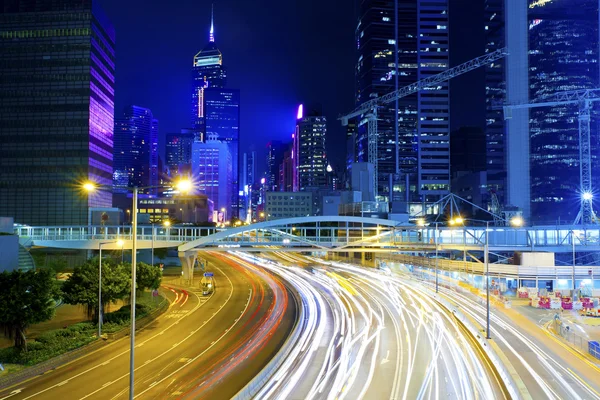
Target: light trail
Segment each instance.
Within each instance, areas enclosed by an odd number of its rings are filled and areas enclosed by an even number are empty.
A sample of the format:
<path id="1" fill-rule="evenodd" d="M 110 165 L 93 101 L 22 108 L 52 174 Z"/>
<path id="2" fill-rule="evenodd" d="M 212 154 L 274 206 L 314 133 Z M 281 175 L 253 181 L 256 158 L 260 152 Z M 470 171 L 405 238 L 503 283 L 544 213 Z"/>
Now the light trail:
<path id="1" fill-rule="evenodd" d="M 262 399 L 286 399 L 292 392 L 296 398 L 317 399 L 437 399 L 450 396 L 463 399 L 500 398 L 506 397 L 494 375 L 492 367 L 476 344 L 450 311 L 443 308 L 423 290 L 419 290 L 413 281 L 391 277 L 380 272 L 345 264 L 288 255 L 277 255 L 288 265 L 240 252 L 232 254 L 254 265 L 279 275 L 296 289 L 300 295 L 305 312 L 298 341 L 278 370 L 255 396 Z M 296 265 L 311 265 L 308 269 Z"/>

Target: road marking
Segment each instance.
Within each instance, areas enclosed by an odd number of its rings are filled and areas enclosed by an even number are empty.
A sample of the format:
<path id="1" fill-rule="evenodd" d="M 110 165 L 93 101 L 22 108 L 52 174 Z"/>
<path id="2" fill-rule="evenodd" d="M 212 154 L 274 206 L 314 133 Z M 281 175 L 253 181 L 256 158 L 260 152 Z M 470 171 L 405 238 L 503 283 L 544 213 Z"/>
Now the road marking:
<path id="1" fill-rule="evenodd" d="M 0 400 L 4 400 L 9 398 L 20 393 L 25 388 L 21 388 L 19 389 L 13 390 L 9 395 L 4 397 L 1 399 Z"/>
<path id="2" fill-rule="evenodd" d="M 63 381 L 57 384 L 57 386 L 61 386 L 66 384 L 70 381 L 68 380 L 64 380 L 66 381 Z"/>
<path id="3" fill-rule="evenodd" d="M 158 355 L 149 361 L 154 361 L 158 359 L 168 353 L 171 352 L 172 348 L 169 349 Z M 91 396 L 99 392 L 105 388 L 100 388 L 80 398 L 82 400 Z M 126 373 L 112 382 L 115 383 L 130 375 Z M 231 286 L 233 287 L 233 284 L 227 275 L 226 276 L 220 268 L 215 267 L 220 270 L 223 275 L 229 280 Z M 185 338 L 179 343 L 182 343 L 192 337 L 193 334 L 190 334 Z M 156 383 L 161 383 L 164 379 L 168 378 L 173 375 L 171 374 L 160 380 Z M 146 364 L 138 367 L 134 369 L 134 372 L 146 366 Z M 189 364 L 186 364 L 174 372 L 178 371 Z M 207 322 L 213 319 L 214 315 L 206 321 Z M 227 303 L 231 299 L 232 295 L 228 297 Z M 205 353 L 209 349 L 206 349 L 201 355 Z M 141 393 L 145 393 L 147 390 L 151 390 L 149 388 Z M 197 305 L 196 309 L 199 307 Z M 140 396 L 139 395 L 135 396 L 136 397 Z M 172 326 L 176 324 L 170 325 Z M 187 315 L 183 316 L 186 317 Z"/>
<path id="4" fill-rule="evenodd" d="M 21 400 L 27 400 L 38 395 L 46 392 L 50 390 L 59 386 L 59 384 L 56 384 L 31 395 Z M 80 373 L 75 375 L 68 379 L 74 379 L 98 368 L 103 364 L 98 364 Z M 161 335 L 166 331 L 173 327 L 176 324 L 171 324 L 162 331 L 151 337 L 142 342 L 145 343 Z M 193 309 L 187 312 L 188 313 L 181 318 L 185 318 L 192 314 L 199 308 L 204 304 L 199 303 Z M 107 361 L 111 361 L 121 356 L 129 353 L 129 348 L 111 358 Z M 85 355 L 85 356 L 71 362 L 65 364 L 58 368 L 63 367 L 77 361 L 98 351 L 103 350 L 101 349 L 92 352 Z M 118 342 L 116 340 L 113 344 Z M 213 296 L 212 294 L 209 298 Z"/>
<path id="5" fill-rule="evenodd" d="M 106 382 L 106 383 L 101 386 L 104 387 L 105 387 L 111 384 L 113 382 L 110 381 L 108 382 Z"/>
<path id="6" fill-rule="evenodd" d="M 156 383 L 160 383 L 165 380 L 169 378 L 196 360 L 206 353 L 208 351 L 217 343 L 227 335 L 227 332 L 225 332 L 214 342 L 207 348 L 202 352 L 196 356 L 189 362 L 179 368 L 163 378 Z M 137 398 L 147 392 L 151 388 L 149 388 L 134 396 L 134 399 Z M 229 329 L 231 329 L 237 324 L 236 320 L 230 327 Z M 250 303 L 248 299 L 245 310 L 247 310 Z"/>

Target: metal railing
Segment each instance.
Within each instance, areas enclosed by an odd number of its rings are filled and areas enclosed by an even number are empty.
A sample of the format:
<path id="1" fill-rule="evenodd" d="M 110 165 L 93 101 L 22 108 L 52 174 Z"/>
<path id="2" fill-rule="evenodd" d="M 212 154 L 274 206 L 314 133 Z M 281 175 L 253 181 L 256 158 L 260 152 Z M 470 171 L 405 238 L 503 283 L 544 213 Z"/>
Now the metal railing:
<path id="1" fill-rule="evenodd" d="M 589 339 L 580 334 L 574 330 L 574 327 L 564 322 L 560 317 L 560 315 L 557 315 L 552 322 L 552 326 L 555 333 L 559 335 L 569 343 L 573 347 L 582 353 L 587 354 L 588 352 L 588 345 Z"/>

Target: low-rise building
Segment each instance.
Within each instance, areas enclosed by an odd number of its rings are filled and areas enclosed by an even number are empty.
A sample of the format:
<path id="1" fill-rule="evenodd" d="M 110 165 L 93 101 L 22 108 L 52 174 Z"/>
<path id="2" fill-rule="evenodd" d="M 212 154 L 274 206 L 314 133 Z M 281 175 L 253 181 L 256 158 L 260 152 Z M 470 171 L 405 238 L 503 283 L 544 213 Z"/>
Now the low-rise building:
<path id="1" fill-rule="evenodd" d="M 312 205 L 313 201 L 311 192 L 266 192 L 265 212 L 267 220 L 277 219 L 299 217 L 303 217 L 312 215 Z"/>

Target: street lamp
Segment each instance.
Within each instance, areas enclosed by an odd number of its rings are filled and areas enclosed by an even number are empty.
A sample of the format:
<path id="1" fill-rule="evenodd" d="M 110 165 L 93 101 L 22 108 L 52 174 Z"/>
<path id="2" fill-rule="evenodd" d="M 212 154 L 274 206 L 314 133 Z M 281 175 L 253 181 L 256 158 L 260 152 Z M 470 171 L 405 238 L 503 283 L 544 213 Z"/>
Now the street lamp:
<path id="1" fill-rule="evenodd" d="M 130 369 L 129 374 L 130 378 L 129 387 L 129 399 L 133 400 L 134 394 L 134 359 L 135 337 L 135 304 L 136 274 L 137 233 L 137 225 L 138 195 L 139 189 L 154 189 L 164 187 L 161 185 L 156 186 L 125 188 L 127 190 L 131 190 L 133 194 L 132 221 L 132 252 L 131 275 L 131 313 L 130 317 L 131 321 L 130 344 Z M 191 190 L 193 186 L 190 180 L 180 178 L 174 186 L 181 192 L 187 192 Z M 104 187 L 93 182 L 87 182 L 83 184 L 83 189 L 90 193 Z"/>
<path id="2" fill-rule="evenodd" d="M 464 221 L 481 222 L 485 223 L 486 225 L 485 235 L 484 252 L 485 274 L 486 278 L 486 339 L 490 339 L 490 296 L 489 273 L 489 220 L 465 219 L 458 217 L 453 220 L 453 223 L 464 223 Z M 510 224 L 514 227 L 518 227 L 523 226 L 524 222 L 523 217 L 517 216 L 510 219 Z"/>
<path id="3" fill-rule="evenodd" d="M 116 243 L 119 247 L 123 248 L 124 242 L 121 240 L 116 240 L 118 241 L 101 242 L 98 244 L 99 250 L 99 278 L 98 301 L 98 338 L 102 337 L 101 336 L 102 322 L 102 280 L 102 246 L 105 244 L 109 244 Z"/>

